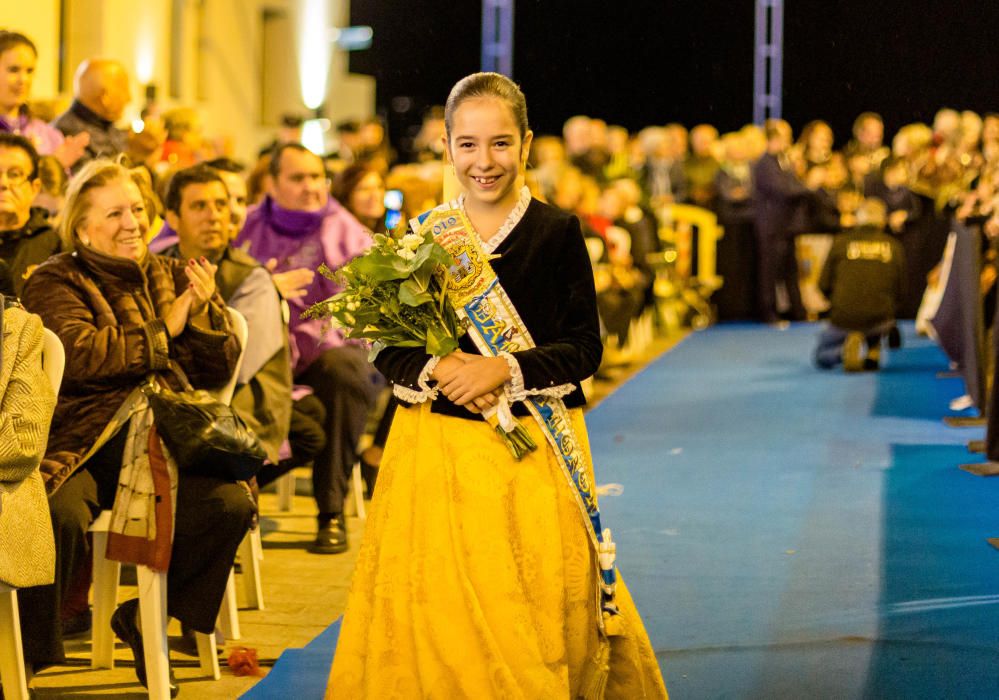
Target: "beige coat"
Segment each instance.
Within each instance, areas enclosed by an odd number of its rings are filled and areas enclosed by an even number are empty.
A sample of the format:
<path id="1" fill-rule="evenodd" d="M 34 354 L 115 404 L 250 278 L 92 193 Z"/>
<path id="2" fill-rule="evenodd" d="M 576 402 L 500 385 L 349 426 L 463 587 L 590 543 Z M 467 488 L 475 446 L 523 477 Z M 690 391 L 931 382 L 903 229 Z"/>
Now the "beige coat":
<path id="1" fill-rule="evenodd" d="M 55 404 L 55 396 L 50 383 L 42 368 L 43 327 L 40 318 L 15 307 L 3 311 L 2 364 L 0 368 L 0 582 L 17 588 L 52 583 L 54 579 L 55 551 L 49 507 L 39 465 L 46 446 L 50 424 Z"/>

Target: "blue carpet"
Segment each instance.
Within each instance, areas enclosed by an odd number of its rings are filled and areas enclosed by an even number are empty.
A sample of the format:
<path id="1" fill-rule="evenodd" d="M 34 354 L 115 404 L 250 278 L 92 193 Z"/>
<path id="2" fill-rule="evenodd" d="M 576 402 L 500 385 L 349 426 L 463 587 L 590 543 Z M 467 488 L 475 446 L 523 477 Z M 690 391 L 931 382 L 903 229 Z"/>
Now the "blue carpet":
<path id="1" fill-rule="evenodd" d="M 977 478 L 955 468 L 960 462 L 977 461 L 963 446 L 983 430 L 946 428 L 940 421 L 950 400 L 964 392 L 959 380 L 935 378 L 947 365 L 941 353 L 906 329 L 906 348 L 886 355 L 883 372 L 853 375 L 815 370 L 809 361 L 818 326 L 799 324 L 784 332 L 757 326 L 718 327 L 691 337 L 606 400 L 588 419 L 599 483 L 622 483 L 623 494 L 602 499 L 605 525 L 614 529 L 620 567 L 642 613 L 674 698 L 999 698 L 999 555 L 984 540 L 999 533 L 999 480 Z"/>
<path id="2" fill-rule="evenodd" d="M 241 700 L 321 700 L 324 695 L 329 672 L 340 629 L 341 620 L 339 619 L 302 649 L 289 649 L 282 653 L 275 665 L 263 679 L 241 696 Z"/>
<path id="3" fill-rule="evenodd" d="M 960 380 L 936 378 L 947 365 L 942 353 L 906 328 L 904 349 L 886 354 L 883 372 L 853 375 L 817 371 L 809 361 L 818 326 L 797 324 L 786 331 L 739 324 L 717 327 L 691 337 L 640 373 L 587 416 L 599 483 L 621 483 L 622 495 L 603 497 L 604 524 L 614 530 L 619 565 L 643 616 L 673 698 L 999 698 L 999 555 L 984 539 L 999 535 L 999 479 L 981 479 L 956 469 L 959 463 L 979 460 L 966 453 L 965 442 L 982 436 L 982 429 L 951 429 L 940 422 L 949 401 L 964 392 Z M 244 698 L 321 698 L 339 623 L 303 650 L 286 652 L 269 675 Z"/>

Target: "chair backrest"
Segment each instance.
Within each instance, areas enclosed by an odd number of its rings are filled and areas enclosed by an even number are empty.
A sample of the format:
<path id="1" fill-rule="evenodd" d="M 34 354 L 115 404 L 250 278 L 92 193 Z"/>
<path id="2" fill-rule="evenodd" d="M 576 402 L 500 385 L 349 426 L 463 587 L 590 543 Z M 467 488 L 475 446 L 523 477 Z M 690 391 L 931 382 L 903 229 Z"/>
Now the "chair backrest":
<path id="1" fill-rule="evenodd" d="M 238 311 L 231 307 L 227 307 L 227 311 L 233 331 L 240 343 L 240 354 L 229 381 L 220 389 L 214 392 L 220 401 L 227 404 L 231 402 L 245 353 L 248 336 L 248 325 L 244 316 Z"/>
<path id="2" fill-rule="evenodd" d="M 43 329 L 44 338 L 43 342 L 42 359 L 43 369 L 50 381 L 54 392 L 57 396 L 61 386 L 65 365 L 65 352 L 63 344 L 57 335 L 47 328 Z"/>

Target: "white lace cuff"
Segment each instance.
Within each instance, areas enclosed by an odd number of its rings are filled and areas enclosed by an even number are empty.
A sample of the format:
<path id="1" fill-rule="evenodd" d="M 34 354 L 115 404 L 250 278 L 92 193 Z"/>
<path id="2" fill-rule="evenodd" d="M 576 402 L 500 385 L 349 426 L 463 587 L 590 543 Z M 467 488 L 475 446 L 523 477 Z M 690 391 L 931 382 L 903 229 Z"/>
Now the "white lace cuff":
<path id="1" fill-rule="evenodd" d="M 525 389 L 523 375 L 518 361 L 511 353 L 502 352 L 497 355 L 507 361 L 510 370 L 511 378 L 505 385 L 504 392 L 508 400 L 511 404 L 518 401 L 523 401 L 529 396 L 540 395 L 556 399 L 562 398 L 573 392 L 576 387 L 573 383 L 552 386 L 541 389 Z"/>
<path id="2" fill-rule="evenodd" d="M 418 379 L 418 390 L 413 388 L 404 386 L 398 383 L 393 385 L 393 392 L 396 397 L 408 403 L 422 403 L 428 400 L 435 400 L 438 396 L 438 388 L 429 386 L 430 378 L 441 358 L 433 355 L 428 361 L 421 372 Z"/>

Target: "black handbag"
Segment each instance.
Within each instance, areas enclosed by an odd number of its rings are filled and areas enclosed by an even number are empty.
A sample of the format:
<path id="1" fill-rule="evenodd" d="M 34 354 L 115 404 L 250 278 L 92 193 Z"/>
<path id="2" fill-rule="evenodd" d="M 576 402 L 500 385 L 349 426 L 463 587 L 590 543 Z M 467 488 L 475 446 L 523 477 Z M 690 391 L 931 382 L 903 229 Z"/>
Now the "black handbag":
<path id="1" fill-rule="evenodd" d="M 172 367 L 186 389 L 177 393 L 152 377 L 143 388 L 153 412 L 155 427 L 182 472 L 232 481 L 245 481 L 256 475 L 266 459 L 266 454 L 256 435 L 229 405 L 220 401 L 207 391 L 193 389 L 182 371 L 171 361 Z"/>

